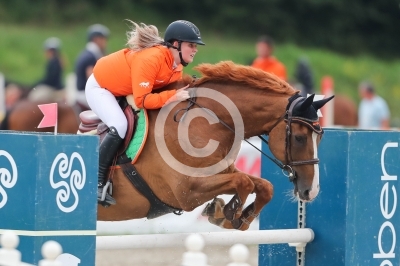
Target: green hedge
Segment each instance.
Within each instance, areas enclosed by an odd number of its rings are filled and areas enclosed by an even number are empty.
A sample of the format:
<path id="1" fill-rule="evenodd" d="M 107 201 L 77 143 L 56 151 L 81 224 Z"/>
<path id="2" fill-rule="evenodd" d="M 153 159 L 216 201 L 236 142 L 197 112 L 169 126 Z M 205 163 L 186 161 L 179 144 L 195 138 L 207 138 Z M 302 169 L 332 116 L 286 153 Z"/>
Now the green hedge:
<path id="1" fill-rule="evenodd" d="M 37 0 L 33 3 L 28 0 L 16 0 L 10 1 L 0 0 L 0 21 L 15 23 L 33 23 L 50 25 L 57 24 L 62 25 L 105 18 L 109 20 L 120 20 L 128 18 L 149 23 L 156 21 L 172 21 L 178 19 L 184 19 L 191 20 L 205 29 L 226 34 L 253 36 L 266 33 L 271 35 L 280 42 L 290 42 L 300 45 L 326 48 L 349 54 L 370 53 L 375 55 L 393 58 L 400 56 L 400 50 L 397 46 L 400 42 L 400 17 L 399 3 L 392 0 L 369 1 L 363 0 L 299 0 L 222 0 L 218 1 L 210 0 L 195 1 L 179 0 L 170 1 L 160 0 L 120 0 L 116 1 L 102 0 Z"/>

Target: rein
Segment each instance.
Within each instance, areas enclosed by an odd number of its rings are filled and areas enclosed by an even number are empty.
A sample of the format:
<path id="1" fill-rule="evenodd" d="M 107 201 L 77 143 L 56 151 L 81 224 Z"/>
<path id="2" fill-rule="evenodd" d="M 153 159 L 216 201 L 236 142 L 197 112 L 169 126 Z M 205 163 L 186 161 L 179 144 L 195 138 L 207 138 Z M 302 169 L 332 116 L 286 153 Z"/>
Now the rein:
<path id="1" fill-rule="evenodd" d="M 271 128 L 266 134 L 267 136 L 280 122 L 285 121 L 286 123 L 286 130 L 285 153 L 285 157 L 287 164 L 284 164 L 277 159 L 270 156 L 251 143 L 242 136 L 241 135 L 241 139 L 245 141 L 273 162 L 282 169 L 284 175 L 288 176 L 290 181 L 293 182 L 296 177 L 295 174 L 295 170 L 291 167 L 294 166 L 312 164 L 319 164 L 319 158 L 314 158 L 309 160 L 297 161 L 292 160 L 290 145 L 291 129 L 292 120 L 299 123 L 304 123 L 310 125 L 306 120 L 296 117 L 294 120 L 292 114 L 295 106 L 302 98 L 297 98 L 290 104 L 289 108 L 285 112 L 274 124 Z M 218 120 L 219 122 L 232 132 L 235 133 L 235 130 L 222 120 L 214 113 L 210 111 L 206 108 L 196 102 L 197 97 L 192 96 L 188 100 L 188 104 L 186 108 L 181 109 L 177 110 L 174 116 L 174 121 L 179 123 L 184 117 L 191 107 L 196 105 Z M 261 140 L 269 146 L 269 142 L 263 136 L 259 135 L 258 136 Z M 182 111 L 184 111 L 184 113 L 180 119 L 177 119 L 178 114 Z M 284 118 L 287 116 L 287 119 Z"/>

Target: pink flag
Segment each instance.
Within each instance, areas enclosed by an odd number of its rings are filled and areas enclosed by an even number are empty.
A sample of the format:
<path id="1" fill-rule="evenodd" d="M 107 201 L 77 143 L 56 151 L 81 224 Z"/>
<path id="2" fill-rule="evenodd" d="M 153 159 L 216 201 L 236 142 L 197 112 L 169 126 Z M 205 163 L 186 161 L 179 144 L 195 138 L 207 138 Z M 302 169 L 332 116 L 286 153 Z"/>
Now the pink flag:
<path id="1" fill-rule="evenodd" d="M 38 124 L 38 128 L 51 127 L 56 126 L 57 124 L 57 103 L 53 103 L 49 104 L 46 104 L 38 105 L 39 109 L 41 110 L 44 115 L 44 116 L 39 125 Z"/>

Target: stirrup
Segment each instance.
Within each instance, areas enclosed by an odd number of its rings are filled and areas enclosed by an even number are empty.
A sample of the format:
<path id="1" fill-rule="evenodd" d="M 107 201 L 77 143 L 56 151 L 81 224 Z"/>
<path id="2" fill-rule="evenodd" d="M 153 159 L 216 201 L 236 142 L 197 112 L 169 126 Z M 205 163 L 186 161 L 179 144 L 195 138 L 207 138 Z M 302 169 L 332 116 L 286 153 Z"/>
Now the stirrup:
<path id="1" fill-rule="evenodd" d="M 101 195 L 100 200 L 98 197 L 98 203 L 105 207 L 109 207 L 111 205 L 115 205 L 116 203 L 115 199 L 108 193 L 109 190 L 111 194 L 112 192 L 112 183 L 109 181 L 108 180 L 104 187 L 100 188 L 101 190 Z"/>

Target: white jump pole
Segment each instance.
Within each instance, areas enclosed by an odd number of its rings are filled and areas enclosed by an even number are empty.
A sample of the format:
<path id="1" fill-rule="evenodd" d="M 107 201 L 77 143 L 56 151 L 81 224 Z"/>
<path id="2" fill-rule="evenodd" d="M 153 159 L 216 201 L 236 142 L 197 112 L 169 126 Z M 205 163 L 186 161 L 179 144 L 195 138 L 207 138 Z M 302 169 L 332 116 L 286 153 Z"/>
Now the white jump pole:
<path id="1" fill-rule="evenodd" d="M 302 229 L 290 229 L 268 230 L 241 231 L 223 232 L 207 232 L 199 233 L 204 239 L 206 246 L 230 246 L 239 243 L 246 245 L 265 244 L 274 244 L 293 243 L 295 246 L 301 243 L 306 243 L 311 242 L 314 238 L 314 234 L 313 230 L 306 228 Z M 191 233 L 178 233 L 176 234 L 162 234 L 140 235 L 103 236 L 96 237 L 96 250 L 102 250 L 128 249 L 145 248 L 184 247 L 185 240 Z"/>

